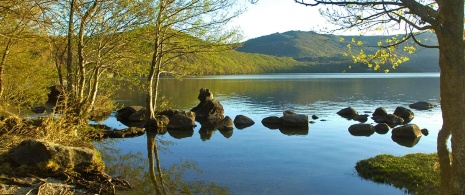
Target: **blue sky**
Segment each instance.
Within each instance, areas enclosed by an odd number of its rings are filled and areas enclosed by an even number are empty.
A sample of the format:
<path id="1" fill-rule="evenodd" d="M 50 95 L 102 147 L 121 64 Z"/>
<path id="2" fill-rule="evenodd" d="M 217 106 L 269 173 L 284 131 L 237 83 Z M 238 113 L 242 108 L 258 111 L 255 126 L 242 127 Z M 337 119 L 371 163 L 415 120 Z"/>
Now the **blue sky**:
<path id="1" fill-rule="evenodd" d="M 319 31 L 327 22 L 319 13 L 318 8 L 312 7 L 308 7 L 294 3 L 294 0 L 259 0 L 256 4 L 244 3 L 247 8 L 247 11 L 234 21 L 234 25 L 240 26 L 246 39 L 253 38 L 278 32 L 280 33 L 292 30 L 313 31 L 319 32 Z"/>

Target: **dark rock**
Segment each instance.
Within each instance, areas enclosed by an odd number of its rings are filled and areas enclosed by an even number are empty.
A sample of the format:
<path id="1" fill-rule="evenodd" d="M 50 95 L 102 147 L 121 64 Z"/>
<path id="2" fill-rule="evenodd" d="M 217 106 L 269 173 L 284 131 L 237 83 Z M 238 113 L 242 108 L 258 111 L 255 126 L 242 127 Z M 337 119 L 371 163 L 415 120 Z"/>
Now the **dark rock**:
<path id="1" fill-rule="evenodd" d="M 422 135 L 422 133 L 420 129 L 417 125 L 413 124 L 409 124 L 400 127 L 394 128 L 392 131 L 392 136 L 401 137 L 414 137 L 412 138 L 421 137 Z"/>
<path id="2" fill-rule="evenodd" d="M 411 148 L 412 147 L 416 145 L 419 141 L 421 137 L 405 137 L 395 136 L 391 136 L 391 139 L 398 144 L 402 146 L 409 147 Z"/>
<path id="3" fill-rule="evenodd" d="M 312 115 L 312 119 L 315 120 L 319 118 L 318 116 L 314 115 Z"/>
<path id="4" fill-rule="evenodd" d="M 200 102 L 197 106 L 191 109 L 192 112 L 195 112 L 197 118 L 201 118 L 199 119 L 205 118 L 210 120 L 211 119 L 215 119 L 224 118 L 224 111 L 223 107 L 220 102 L 214 99 L 213 98 L 213 93 L 208 90 L 210 89 L 205 88 L 201 88 L 199 92 L 198 98 Z"/>
<path id="5" fill-rule="evenodd" d="M 156 126 L 160 128 L 165 128 L 165 127 L 167 128 L 170 121 L 171 120 L 167 117 L 169 116 L 163 115 L 157 115 L 156 118 Z"/>
<path id="6" fill-rule="evenodd" d="M 140 106 L 127 106 L 129 107 L 125 107 L 117 111 L 116 117 L 118 121 L 133 122 L 139 122 L 145 120 L 145 116 L 146 112 L 147 112 L 145 108 Z"/>
<path id="7" fill-rule="evenodd" d="M 429 134 L 429 130 L 425 128 L 426 129 L 421 129 L 422 134 L 426 136 L 430 135 Z"/>
<path id="8" fill-rule="evenodd" d="M 359 114 L 358 111 L 357 111 L 351 107 L 346 108 L 342 109 L 336 113 L 342 117 L 352 119 L 352 117 Z"/>
<path id="9" fill-rule="evenodd" d="M 232 119 L 228 116 L 227 116 L 223 119 L 222 119 L 219 125 L 218 129 L 221 130 L 232 130 L 234 128 L 234 124 Z"/>
<path id="10" fill-rule="evenodd" d="M 282 125 L 282 121 L 280 117 L 272 116 L 268 117 L 265 118 L 261 120 L 263 121 L 261 121 L 264 126 L 269 128 L 272 129 L 277 129 Z"/>
<path id="11" fill-rule="evenodd" d="M 54 86 L 51 86 L 48 88 L 50 91 L 48 95 L 48 98 L 47 103 L 52 105 L 56 105 L 57 103 L 63 99 L 63 93 L 64 91 L 62 87 L 58 85 Z"/>
<path id="12" fill-rule="evenodd" d="M 113 130 L 105 131 L 105 133 L 104 137 L 107 138 L 126 138 L 140 136 L 144 134 L 145 133 L 145 129 L 144 128 L 130 127 L 125 129 L 119 130 Z"/>
<path id="13" fill-rule="evenodd" d="M 385 123 L 380 123 L 374 126 L 375 131 L 379 134 L 386 134 L 390 129 L 389 125 Z"/>
<path id="14" fill-rule="evenodd" d="M 44 106 L 39 106 L 32 108 L 32 109 L 31 111 L 37 114 L 42 114 L 46 112 L 47 110 L 48 109 Z"/>
<path id="15" fill-rule="evenodd" d="M 282 125 L 286 127 L 308 127 L 309 125 L 309 123 L 308 116 L 304 114 L 297 114 L 291 111 L 286 111 L 284 112 L 283 113 L 283 117 L 281 117 Z"/>
<path id="16" fill-rule="evenodd" d="M 252 119 L 246 116 L 242 115 L 237 115 L 234 120 L 234 122 L 233 120 L 235 126 L 239 129 L 241 129 L 254 125 L 255 123 Z"/>
<path id="17" fill-rule="evenodd" d="M 349 130 L 349 133 L 354 136 L 370 136 L 375 133 L 373 125 L 369 124 L 353 124 L 355 125 L 351 125 L 348 130 Z"/>
<path id="18" fill-rule="evenodd" d="M 170 118 L 167 127 L 169 129 L 185 130 L 189 130 L 193 129 L 196 125 L 195 124 L 195 117 L 196 117 L 195 113 L 187 111 L 179 111 Z"/>
<path id="19" fill-rule="evenodd" d="M 232 137 L 234 131 L 232 130 L 234 129 L 221 129 L 219 130 L 222 135 L 226 138 L 228 138 Z"/>
<path id="20" fill-rule="evenodd" d="M 386 116 L 388 114 L 386 110 L 384 110 L 386 109 L 382 107 L 378 107 L 373 113 L 372 115 L 373 117 L 378 116 Z"/>
<path id="21" fill-rule="evenodd" d="M 99 171 L 103 171 L 104 165 L 98 154 L 93 149 L 81 147 L 72 147 L 59 145 L 54 143 L 36 140 L 25 140 L 15 147 L 9 150 L 8 154 L 13 161 L 18 165 L 39 166 L 44 163 L 53 162 L 57 164 L 62 168 L 73 170 L 80 172 Z"/>
<path id="22" fill-rule="evenodd" d="M 411 110 L 404 107 L 397 107 L 394 112 L 393 114 L 400 117 L 404 120 L 404 123 L 402 124 L 406 124 L 409 123 L 412 119 L 413 121 L 414 115 L 414 114 Z"/>
<path id="23" fill-rule="evenodd" d="M 362 123 L 367 121 L 368 119 L 368 115 L 366 114 L 364 115 L 355 115 L 351 118 L 356 121 L 362 122 Z"/>
<path id="24" fill-rule="evenodd" d="M 410 108 L 420 110 L 428 110 L 432 108 L 436 107 L 436 105 L 426 102 L 422 101 L 420 101 L 409 105 Z"/>
<path id="25" fill-rule="evenodd" d="M 392 114 L 389 114 L 385 116 L 375 116 L 371 118 L 377 123 L 385 123 L 389 125 L 390 127 L 394 127 L 398 125 L 404 124 L 404 120 L 400 117 Z"/>

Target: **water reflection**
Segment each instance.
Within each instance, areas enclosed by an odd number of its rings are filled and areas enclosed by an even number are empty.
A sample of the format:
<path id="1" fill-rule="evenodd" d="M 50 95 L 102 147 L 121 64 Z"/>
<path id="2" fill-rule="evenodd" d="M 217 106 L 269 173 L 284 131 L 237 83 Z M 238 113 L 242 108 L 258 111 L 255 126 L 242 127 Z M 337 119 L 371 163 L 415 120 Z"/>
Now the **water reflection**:
<path id="1" fill-rule="evenodd" d="M 132 194 L 136 195 L 143 194 L 159 194 L 163 195 L 170 194 L 229 194 L 228 190 L 224 187 L 219 186 L 213 182 L 206 182 L 202 180 L 192 180 L 187 181 L 183 179 L 183 175 L 188 174 L 202 174 L 195 162 L 185 160 L 176 164 L 172 164 L 168 169 L 162 165 L 162 161 L 159 149 L 168 150 L 171 143 L 157 138 L 158 130 L 148 130 L 146 134 L 147 140 L 147 157 L 144 158 L 142 152 L 124 154 L 121 150 L 114 147 L 118 143 L 119 139 L 108 139 L 102 142 L 96 144 L 106 164 L 106 172 L 113 176 L 123 178 L 128 181 L 134 188 L 130 190 L 124 189 L 117 189 L 117 194 Z"/>
<path id="2" fill-rule="evenodd" d="M 403 137 L 395 136 L 391 136 L 391 139 L 398 144 L 402 146 L 409 147 L 411 148 L 412 147 L 416 145 L 419 141 L 421 137 Z"/>

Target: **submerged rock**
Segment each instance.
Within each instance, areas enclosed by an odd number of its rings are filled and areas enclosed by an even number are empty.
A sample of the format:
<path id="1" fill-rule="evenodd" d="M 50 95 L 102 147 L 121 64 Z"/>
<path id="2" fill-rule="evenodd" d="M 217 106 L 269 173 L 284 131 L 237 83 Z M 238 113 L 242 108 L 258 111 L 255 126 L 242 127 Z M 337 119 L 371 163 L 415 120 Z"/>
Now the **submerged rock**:
<path id="1" fill-rule="evenodd" d="M 426 102 L 422 101 L 420 101 L 409 105 L 410 108 L 420 110 L 428 110 L 432 108 L 436 107 L 436 105 Z"/>

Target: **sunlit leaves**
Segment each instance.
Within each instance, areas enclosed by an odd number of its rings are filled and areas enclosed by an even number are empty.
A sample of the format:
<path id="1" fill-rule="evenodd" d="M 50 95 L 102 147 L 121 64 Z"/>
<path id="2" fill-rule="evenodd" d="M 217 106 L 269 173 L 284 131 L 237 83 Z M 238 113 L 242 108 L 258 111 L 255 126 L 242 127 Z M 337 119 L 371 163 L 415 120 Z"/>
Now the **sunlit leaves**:
<path id="1" fill-rule="evenodd" d="M 414 45 L 407 43 L 403 43 L 407 40 L 403 37 L 399 39 L 397 36 L 394 36 L 383 39 L 385 40 L 380 40 L 375 43 L 368 43 L 368 45 L 361 40 L 357 40 L 356 38 L 352 38 L 350 42 L 347 45 L 347 52 L 344 52 L 343 56 L 352 58 L 353 63 L 358 64 L 365 64 L 367 68 L 376 71 L 382 71 L 386 73 L 390 72 L 391 69 L 395 69 L 403 63 L 408 61 L 409 59 L 408 55 L 413 54 L 416 49 Z M 364 49 L 372 48 L 368 54 Z M 349 66 L 349 70 L 353 68 L 353 66 Z M 373 52 L 373 48 L 378 48 L 376 49 Z M 369 45 L 371 44 L 377 44 L 375 45 Z"/>

